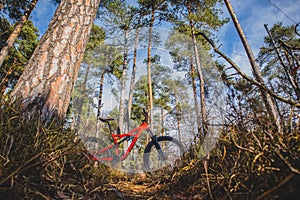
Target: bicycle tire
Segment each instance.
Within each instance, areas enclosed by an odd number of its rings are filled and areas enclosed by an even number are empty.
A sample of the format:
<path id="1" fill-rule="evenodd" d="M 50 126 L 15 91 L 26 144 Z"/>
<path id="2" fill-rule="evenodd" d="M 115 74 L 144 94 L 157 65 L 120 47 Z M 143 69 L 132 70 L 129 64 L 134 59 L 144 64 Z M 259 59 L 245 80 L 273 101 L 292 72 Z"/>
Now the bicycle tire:
<path id="1" fill-rule="evenodd" d="M 104 142 L 99 138 L 95 137 L 86 137 L 81 140 L 84 142 L 84 146 L 85 146 L 88 152 L 93 159 L 100 160 L 100 161 L 107 157 L 110 157 L 114 154 L 111 151 L 111 149 L 109 149 L 102 153 L 99 153 L 99 150 L 106 146 Z"/>
<path id="2" fill-rule="evenodd" d="M 149 142 L 146 147 L 144 153 L 143 157 L 144 167 L 147 172 L 159 170 L 163 168 L 167 168 L 172 169 L 177 162 L 180 161 L 181 157 L 184 152 L 184 147 L 180 141 L 170 136 L 159 136 L 158 138 L 157 136 L 157 141 L 160 145 L 164 154 L 167 157 L 164 159 L 162 159 L 158 152 L 157 148 L 154 141 Z"/>

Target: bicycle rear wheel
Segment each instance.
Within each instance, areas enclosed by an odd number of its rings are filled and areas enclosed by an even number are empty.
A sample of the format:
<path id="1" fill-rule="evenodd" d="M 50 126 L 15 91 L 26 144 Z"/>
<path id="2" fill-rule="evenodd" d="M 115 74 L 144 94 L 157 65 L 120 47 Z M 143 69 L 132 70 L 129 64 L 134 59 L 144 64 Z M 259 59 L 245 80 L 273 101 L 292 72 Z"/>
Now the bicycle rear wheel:
<path id="1" fill-rule="evenodd" d="M 180 162 L 182 154 L 184 153 L 184 148 L 181 142 L 174 138 L 169 136 L 160 136 L 159 138 L 158 136 L 156 141 L 152 141 L 147 145 L 145 149 L 143 158 L 144 166 L 146 171 L 154 171 L 159 170 L 164 168 L 168 169 L 172 169 L 178 162 Z"/>

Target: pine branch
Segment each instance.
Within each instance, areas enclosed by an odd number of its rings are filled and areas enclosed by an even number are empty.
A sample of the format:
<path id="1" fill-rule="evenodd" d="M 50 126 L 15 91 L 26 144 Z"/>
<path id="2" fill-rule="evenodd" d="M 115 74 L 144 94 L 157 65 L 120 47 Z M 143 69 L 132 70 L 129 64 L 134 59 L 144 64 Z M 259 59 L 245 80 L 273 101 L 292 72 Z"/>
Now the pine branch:
<path id="1" fill-rule="evenodd" d="M 275 98 L 283 102 L 287 103 L 296 107 L 300 108 L 300 102 L 285 98 L 277 94 L 273 91 L 269 89 L 266 85 L 262 84 L 259 82 L 250 77 L 243 72 L 241 70 L 233 60 L 232 60 L 219 49 L 214 43 L 205 33 L 201 32 L 197 33 L 201 35 L 202 35 L 207 42 L 213 47 L 214 51 L 222 57 L 236 70 L 238 74 L 251 83 L 262 89 L 268 93 Z"/>

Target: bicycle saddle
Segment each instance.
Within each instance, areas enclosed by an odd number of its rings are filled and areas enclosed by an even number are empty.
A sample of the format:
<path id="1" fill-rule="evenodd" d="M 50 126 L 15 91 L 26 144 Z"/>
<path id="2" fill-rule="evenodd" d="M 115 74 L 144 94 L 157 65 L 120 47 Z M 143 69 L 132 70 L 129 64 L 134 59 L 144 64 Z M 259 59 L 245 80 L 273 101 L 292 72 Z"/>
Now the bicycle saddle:
<path id="1" fill-rule="evenodd" d="M 114 120 L 116 119 L 110 118 L 99 118 L 101 122 L 103 122 L 108 123 L 110 131 L 111 133 L 111 126 L 109 122 Z M 120 134 L 121 133 L 120 128 L 121 127 L 118 127 L 117 132 L 117 134 Z"/>
<path id="2" fill-rule="evenodd" d="M 107 122 L 115 120 L 116 119 L 110 118 L 99 118 L 101 122 L 103 122 L 107 123 Z"/>

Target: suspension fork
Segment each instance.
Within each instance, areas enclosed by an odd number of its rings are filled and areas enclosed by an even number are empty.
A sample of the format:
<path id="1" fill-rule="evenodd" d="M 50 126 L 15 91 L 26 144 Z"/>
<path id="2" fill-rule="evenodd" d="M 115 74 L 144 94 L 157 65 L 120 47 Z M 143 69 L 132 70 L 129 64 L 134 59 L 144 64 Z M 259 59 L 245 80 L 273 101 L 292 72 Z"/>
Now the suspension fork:
<path id="1" fill-rule="evenodd" d="M 147 131 L 149 134 L 153 143 L 154 143 L 154 145 L 158 152 L 159 156 L 160 159 L 162 160 L 166 160 L 167 158 L 162 148 L 161 147 L 161 146 L 158 142 L 157 136 L 154 134 L 153 133 L 150 129 L 149 127 L 147 130 Z"/>

